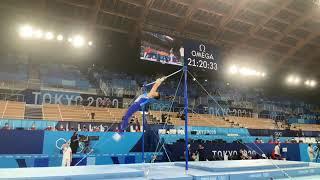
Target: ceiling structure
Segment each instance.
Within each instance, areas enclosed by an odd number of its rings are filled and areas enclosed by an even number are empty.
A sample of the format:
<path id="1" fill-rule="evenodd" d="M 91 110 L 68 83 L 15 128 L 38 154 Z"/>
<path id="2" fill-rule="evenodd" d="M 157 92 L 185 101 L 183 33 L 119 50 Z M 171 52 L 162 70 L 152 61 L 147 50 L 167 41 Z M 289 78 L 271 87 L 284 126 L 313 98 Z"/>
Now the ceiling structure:
<path id="1" fill-rule="evenodd" d="M 231 55 L 244 53 L 253 54 L 256 63 L 275 71 L 284 69 L 289 70 L 299 70 L 314 76 L 320 76 L 319 66 L 320 52 L 320 7 L 315 0 L 29 0 L 25 1 L 17 0 L 0 0 L 0 9 L 8 9 L 22 14 L 37 13 L 49 19 L 80 23 L 86 26 L 90 32 L 96 32 L 113 31 L 129 35 L 132 40 L 138 38 L 140 30 L 146 30 L 164 33 L 169 35 L 200 40 L 215 44 L 223 49 L 224 59 Z"/>

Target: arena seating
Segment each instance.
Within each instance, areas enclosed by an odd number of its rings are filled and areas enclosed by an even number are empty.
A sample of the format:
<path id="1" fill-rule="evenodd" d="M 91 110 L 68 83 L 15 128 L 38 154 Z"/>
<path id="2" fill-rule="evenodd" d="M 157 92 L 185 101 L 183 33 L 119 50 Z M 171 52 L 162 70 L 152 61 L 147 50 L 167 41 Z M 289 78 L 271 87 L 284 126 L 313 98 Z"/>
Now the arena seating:
<path id="1" fill-rule="evenodd" d="M 88 106 L 84 107 L 84 108 L 88 115 L 89 113 L 90 120 L 91 118 L 91 113 L 95 113 L 95 115 L 94 120 L 91 121 L 98 122 L 96 121 L 101 122 L 120 122 L 121 118 L 123 115 L 123 109 L 113 108 L 105 108 L 89 107 Z"/>
<path id="2" fill-rule="evenodd" d="M 318 124 L 292 124 L 291 126 L 293 130 L 299 130 L 301 129 L 303 131 L 320 131 L 320 125 Z"/>
<path id="3" fill-rule="evenodd" d="M 12 81 L 10 82 L 19 81 L 23 81 L 27 80 L 27 74 L 28 70 L 27 61 L 25 57 L 21 57 L 13 55 L 10 55 L 6 56 L 0 56 L 1 61 L 0 74 L 0 81 Z"/>
<path id="4" fill-rule="evenodd" d="M 60 88 L 64 88 L 78 90 L 91 90 L 92 86 L 91 85 L 85 76 L 84 77 L 77 66 L 62 64 L 40 64 L 39 74 L 43 87 Z"/>
<path id="5" fill-rule="evenodd" d="M 43 104 L 42 109 L 43 120 L 62 121 L 85 122 L 99 122 L 120 123 L 124 114 L 127 109 L 115 108 L 103 108 L 99 107 L 77 106 L 76 105 L 72 106 L 52 104 Z M 230 116 L 224 117 L 205 114 L 201 114 L 189 113 L 189 126 L 201 126 L 235 128 L 266 129 L 277 129 L 282 130 L 283 128 L 282 124 L 271 119 L 260 118 L 242 117 Z M 5 101 L 0 101 L 0 114 L 3 119 L 24 119 L 25 109 L 25 102 Z M 149 111 L 149 124 L 158 124 L 165 123 L 183 127 L 185 121 L 177 117 L 177 112 L 155 111 Z M 312 124 L 296 124 L 291 125 L 292 130 L 315 131 L 320 131 L 320 125 Z M 140 112 L 136 112 L 133 119 L 138 120 L 141 124 L 142 120 L 142 116 Z M 162 122 L 161 115 L 166 114 L 171 117 L 166 122 Z M 95 113 L 94 119 L 91 118 L 91 113 Z"/>
<path id="6" fill-rule="evenodd" d="M 5 106 L 2 112 L 2 118 L 15 119 L 24 119 L 25 107 L 25 102 L 8 101 L 4 102 L 1 102 L 1 107 Z"/>
<path id="7" fill-rule="evenodd" d="M 62 120 L 60 110 L 60 108 L 58 104 L 44 104 L 42 108 L 43 118 L 45 120 Z"/>
<path id="8" fill-rule="evenodd" d="M 2 118 L 5 110 L 5 107 L 7 102 L 5 101 L 0 101 L 0 114 Z"/>
<path id="9" fill-rule="evenodd" d="M 249 109 L 260 117 L 268 117 L 266 118 L 254 118 L 229 116 L 225 118 L 206 114 L 201 114 L 189 113 L 189 126 L 235 127 L 256 129 L 284 129 L 285 122 L 276 122 L 270 118 L 283 117 L 282 121 L 288 117 L 288 114 L 283 115 L 283 112 L 290 112 L 283 98 L 279 97 L 274 102 L 274 98 L 263 97 L 264 103 L 259 106 L 259 114 L 255 102 L 247 99 L 260 99 L 263 94 L 244 86 L 231 88 L 224 83 L 214 83 L 208 82 L 204 84 L 206 89 L 210 90 L 210 94 L 217 98 L 223 97 L 233 103 L 225 107 L 236 107 L 244 109 Z M 24 57 L 8 56 L 2 57 L 3 65 L 0 69 L 0 86 L 7 94 L 9 89 L 25 90 L 28 85 L 30 76 L 37 78 L 44 84 L 42 91 L 46 90 L 50 92 L 51 88 L 55 87 L 62 93 L 69 90 L 86 91 L 94 89 L 89 82 L 87 76 L 83 74 L 77 66 L 65 64 L 42 64 L 30 66 Z M 42 115 L 45 120 L 92 122 L 120 122 L 126 109 L 108 108 L 102 108 L 78 106 L 52 105 L 44 104 L 42 110 Z M 121 92 L 120 95 L 135 95 L 142 82 L 154 80 L 158 75 L 151 77 L 108 71 L 104 69 L 99 70 L 97 67 L 90 73 L 96 73 L 108 85 L 109 89 L 113 88 L 112 92 Z M 18 103 L 1 101 L 0 104 L 0 115 L 2 118 L 15 119 L 23 119 L 25 110 L 24 103 Z M 299 120 L 290 122 L 292 130 L 320 131 L 319 125 L 313 125 L 318 123 L 316 118 L 309 121 L 301 121 L 301 119 L 309 119 L 305 117 L 298 117 L 297 114 L 291 113 L 290 115 Z M 198 100 L 204 105 L 208 105 L 208 98 L 206 94 L 201 94 L 202 91 L 197 84 L 190 83 L 189 93 L 189 97 L 194 100 Z M 177 83 L 179 76 L 169 79 L 160 87 L 159 92 L 166 97 L 175 94 Z M 303 111 L 306 115 L 317 117 L 315 111 L 317 108 L 305 105 L 300 105 L 298 102 L 294 105 L 299 108 L 299 112 Z M 161 119 L 162 112 L 158 111 L 150 111 L 150 124 L 164 123 Z M 175 125 L 184 125 L 184 121 L 177 117 L 175 113 L 164 112 L 170 115 L 170 120 L 165 123 Z M 181 103 L 177 98 L 183 94 L 181 87 L 176 93 L 176 103 Z M 141 114 L 136 113 L 134 117 L 141 121 Z M 95 118 L 91 119 L 91 112 L 95 112 Z M 309 124 L 300 124 L 310 122 Z M 9 100 L 6 96 L 4 99 Z M 165 99 L 164 102 L 158 102 L 165 104 Z M 276 112 L 272 113 L 275 108 Z"/>
<path id="10" fill-rule="evenodd" d="M 256 129 L 276 129 L 275 121 L 271 119 L 256 118 L 246 117 L 240 117 L 228 116 L 229 122 L 234 123 L 239 125 L 239 127 L 249 128 Z"/>
<path id="11" fill-rule="evenodd" d="M 189 116 L 189 120 L 188 122 L 190 126 L 206 126 L 225 127 L 231 127 L 230 123 L 229 123 L 225 121 L 220 117 L 215 116 L 207 114 L 200 114 L 190 113 Z M 170 119 L 169 123 L 180 126 L 180 125 L 184 125 L 185 121 L 180 119 L 181 118 L 177 118 L 177 113 L 175 112 L 166 112 L 154 111 L 150 111 L 151 115 L 158 121 L 156 122 L 161 122 L 161 114 L 164 113 L 170 115 Z"/>
<path id="12" fill-rule="evenodd" d="M 85 111 L 83 106 L 71 106 L 59 105 L 61 114 L 61 117 L 63 121 L 89 121 L 89 116 Z"/>
<path id="13" fill-rule="evenodd" d="M 257 129 L 282 129 L 281 126 L 277 127 L 274 120 L 270 119 L 257 118 L 245 117 L 241 117 L 229 116 L 226 118 L 221 117 L 208 114 L 201 114 L 189 113 L 189 125 L 192 126 L 203 126 L 224 127 L 239 127 Z M 169 113 L 170 112 L 151 111 L 151 115 L 156 118 L 157 122 L 160 122 L 162 113 L 165 113 L 171 116 L 170 121 L 172 124 L 177 125 L 179 126 L 184 125 L 184 120 L 179 119 L 181 118 L 176 118 L 177 113 L 173 112 Z"/>
<path id="14" fill-rule="evenodd" d="M 81 122 L 108 122 L 117 123 L 121 122 L 122 117 L 124 113 L 125 109 L 115 108 L 104 108 L 85 106 L 70 106 L 62 105 L 48 104 L 44 104 L 43 107 L 43 119 L 48 120 L 72 121 Z M 138 118 L 139 121 L 141 119 L 138 114 L 137 112 L 134 116 Z M 91 113 L 95 113 L 94 119 L 91 119 Z"/>

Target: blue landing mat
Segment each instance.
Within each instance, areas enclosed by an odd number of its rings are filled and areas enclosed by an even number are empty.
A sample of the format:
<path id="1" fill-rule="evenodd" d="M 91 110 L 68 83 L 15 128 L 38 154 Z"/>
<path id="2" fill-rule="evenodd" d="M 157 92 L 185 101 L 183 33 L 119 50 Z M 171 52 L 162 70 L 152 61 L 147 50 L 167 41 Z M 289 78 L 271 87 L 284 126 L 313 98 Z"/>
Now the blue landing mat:
<path id="1" fill-rule="evenodd" d="M 142 177 L 144 176 L 144 172 L 140 170 L 125 167 L 117 168 L 114 166 L 105 165 L 107 166 L 88 166 L 66 167 L 56 167 L 34 168 L 4 169 L 0 169 L 0 179 L 5 179 L 26 180 L 44 180 L 42 179 L 51 180 L 64 180 L 66 179 L 71 180 L 75 179 L 80 180 L 97 179 L 101 179 L 105 178 L 110 179 L 117 179 L 125 177 L 127 178 Z"/>
<path id="2" fill-rule="evenodd" d="M 29 168 L 11 169 L 0 169 L 0 180 L 4 179 L 17 180 L 25 179 L 29 180 L 33 179 L 37 180 L 41 179 L 52 180 L 73 180 L 78 179 L 82 180 L 95 179 L 103 180 L 108 179 L 133 180 L 151 179 L 156 180 L 162 180 L 166 179 L 177 180 L 202 180 L 206 179 L 225 180 L 237 180 L 276 179 L 285 179 L 291 177 L 297 177 L 301 178 L 309 176 L 313 178 L 320 174 L 320 165 L 313 163 L 286 161 L 262 160 L 248 160 L 246 161 L 224 161 L 202 162 L 190 162 L 190 167 L 187 173 L 185 170 L 183 162 L 170 163 L 138 164 L 105 165 L 101 166 L 62 167 Z"/>
<path id="3" fill-rule="evenodd" d="M 248 160 L 244 161 L 242 160 L 226 161 L 194 162 L 190 162 L 189 164 L 189 168 L 197 169 L 206 171 L 215 172 L 225 172 L 240 171 L 261 170 L 274 169 L 276 165 L 279 168 L 287 168 L 304 167 L 308 167 L 309 163 L 306 162 L 288 161 L 273 160 L 273 161 L 267 159 L 265 160 Z M 185 167 L 185 163 L 181 163 L 180 161 L 179 163 L 175 163 L 176 167 L 177 166 Z"/>

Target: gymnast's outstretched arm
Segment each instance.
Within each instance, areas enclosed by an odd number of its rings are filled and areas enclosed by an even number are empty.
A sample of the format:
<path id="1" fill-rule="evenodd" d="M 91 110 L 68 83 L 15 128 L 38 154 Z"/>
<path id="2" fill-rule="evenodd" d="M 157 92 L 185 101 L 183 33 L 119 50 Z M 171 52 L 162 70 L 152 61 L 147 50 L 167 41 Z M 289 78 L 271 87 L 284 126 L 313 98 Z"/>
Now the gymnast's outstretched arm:
<path id="1" fill-rule="evenodd" d="M 163 77 L 158 79 L 157 79 L 155 83 L 150 91 L 147 95 L 149 98 L 153 98 L 159 96 L 159 93 L 157 91 L 162 82 L 167 78 Z"/>

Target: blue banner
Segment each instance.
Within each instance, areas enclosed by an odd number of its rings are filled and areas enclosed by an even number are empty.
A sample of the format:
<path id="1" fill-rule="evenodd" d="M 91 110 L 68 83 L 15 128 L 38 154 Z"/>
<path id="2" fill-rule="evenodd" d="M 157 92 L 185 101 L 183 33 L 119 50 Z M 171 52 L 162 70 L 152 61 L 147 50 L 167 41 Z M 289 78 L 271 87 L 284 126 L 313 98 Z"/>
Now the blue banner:
<path id="1" fill-rule="evenodd" d="M 264 154 L 268 157 L 271 157 L 273 151 L 276 144 L 266 144 L 268 143 L 261 144 L 247 143 L 243 144 L 239 143 L 218 143 L 208 142 L 204 143 L 204 142 L 195 141 L 195 142 L 190 143 L 190 150 L 191 154 L 196 153 L 198 149 L 198 145 L 200 144 L 204 145 L 205 159 L 212 160 L 223 160 L 225 155 L 227 155 L 229 160 L 232 159 L 240 159 L 240 150 L 244 150 L 247 151 L 248 155 L 252 157 L 252 159 L 261 158 L 261 155 Z M 282 143 L 280 148 L 281 150 L 281 154 L 282 158 L 286 158 L 287 160 L 296 161 L 301 161 L 300 153 L 300 149 L 299 144 L 286 144 Z M 171 160 L 180 161 L 184 159 L 184 142 L 177 142 L 166 147 L 170 156 Z"/>
<path id="2" fill-rule="evenodd" d="M 113 137 L 114 132 L 79 132 L 79 136 L 98 136 L 99 140 L 90 141 L 90 148 L 94 149 L 94 154 L 109 153 L 113 153 L 117 154 L 128 153 L 132 149 L 142 136 L 142 133 L 128 133 L 130 132 L 123 133 L 122 137 L 120 141 L 115 141 Z M 63 143 L 67 142 L 71 137 L 73 132 L 68 132 L 46 131 L 44 137 L 43 154 L 49 154 L 51 155 L 56 154 L 60 154 L 60 149 Z M 80 145 L 77 151 L 81 151 L 84 147 Z"/>
<path id="3" fill-rule="evenodd" d="M 247 149 L 245 145 L 238 143 L 225 143 L 227 144 L 222 143 L 222 144 L 218 143 L 214 144 L 215 143 L 206 143 L 204 144 L 197 141 L 196 142 L 190 143 L 190 154 L 195 154 L 198 148 L 198 145 L 201 144 L 204 146 L 204 153 L 205 159 L 212 160 L 223 160 L 223 156 L 226 155 L 230 157 L 232 159 L 237 159 L 240 155 L 240 149 Z M 170 157 L 171 160 L 176 161 L 180 161 L 184 160 L 184 156 L 185 146 L 184 142 L 178 142 L 176 143 L 171 145 L 167 145 L 166 148 Z M 256 154 L 256 152 L 250 151 L 249 150 L 248 154 Z"/>
<path id="4" fill-rule="evenodd" d="M 269 136 L 280 137 L 293 137 L 298 136 L 298 131 L 288 130 L 278 130 L 262 129 L 248 129 L 249 132 L 251 136 L 267 136 L 271 137 Z"/>
<path id="5" fill-rule="evenodd" d="M 0 154 L 37 154 L 56 155 L 61 154 L 61 146 L 69 140 L 74 132 L 61 131 L 23 130 L 0 130 L 0 144 L 1 142 Z M 113 139 L 114 132 L 79 132 L 79 136 L 92 137 L 96 138 L 89 141 L 89 147 L 94 150 L 93 154 L 111 153 L 118 154 L 129 153 L 134 147 L 141 138 L 142 133 L 133 133 L 127 132 L 123 133 L 121 139 L 117 141 Z M 78 153 L 86 146 L 80 142 Z"/>
<path id="6" fill-rule="evenodd" d="M 62 155 L 48 155 L 26 154 L 28 155 L 22 154 L 11 154 L 9 155 L 0 155 L 0 168 L 14 168 L 37 167 L 48 167 L 61 166 L 62 159 Z M 84 154 L 79 154 L 73 155 L 73 157 L 71 165 L 75 165 L 75 164 L 79 163 L 78 166 L 91 165 L 96 165 L 119 164 L 123 164 L 142 163 L 142 152 L 135 152 L 133 153 L 125 153 L 120 155 L 116 154 L 92 154 L 88 156 Z M 150 163 L 152 156 L 156 155 L 160 159 L 163 155 L 163 153 L 145 152 L 145 161 Z"/>
<path id="7" fill-rule="evenodd" d="M 244 128 L 230 128 L 212 127 L 196 126 L 192 126 L 188 128 L 190 132 L 193 131 L 195 131 L 195 134 L 201 135 L 202 134 L 218 135 L 222 135 L 227 136 L 227 135 L 234 136 L 248 136 L 250 135 L 248 129 Z M 184 131 L 184 126 L 176 126 L 176 129 L 183 129 Z M 221 121 L 223 121 L 222 119 Z"/>
<path id="8" fill-rule="evenodd" d="M 303 124 L 320 124 L 319 120 L 313 119 L 296 118 L 289 118 L 288 121 L 290 124 L 296 123 Z"/>
<path id="9" fill-rule="evenodd" d="M 295 161 L 299 161 L 301 160 L 300 155 L 300 149 L 299 144 L 291 144 L 281 143 L 280 147 L 281 151 L 281 154 L 282 158 L 286 158 L 286 160 Z M 268 156 L 270 156 L 273 150 L 274 150 L 275 144 L 266 144 L 268 143 L 260 144 L 256 144 L 252 143 L 250 144 L 246 144 L 247 148 L 260 154 L 264 153 L 265 154 Z"/>
<path id="10" fill-rule="evenodd" d="M 308 144 L 299 144 L 300 152 L 300 160 L 303 161 L 307 162 L 316 161 L 314 160 L 310 160 L 309 154 L 308 151 Z M 315 153 L 314 159 L 315 158 L 316 158 L 317 151 L 316 150 L 317 148 L 315 143 L 312 147 Z"/>
<path id="11" fill-rule="evenodd" d="M 44 135 L 44 131 L 38 131 L 18 130 L 0 130 L 0 146 L 1 146 L 0 150 L 0 154 L 42 154 L 43 141 Z"/>
<path id="12" fill-rule="evenodd" d="M 17 119 L 4 119 L 0 120 L 0 127 L 6 126 L 5 125 L 7 122 L 10 128 L 11 127 L 17 129 L 17 128 L 27 130 L 31 129 L 33 124 L 35 126 L 36 130 L 42 130 L 48 127 L 49 126 L 54 127 L 56 126 L 58 122 L 56 121 L 51 120 L 49 121 L 42 120 L 28 119 L 19 120 Z"/>

